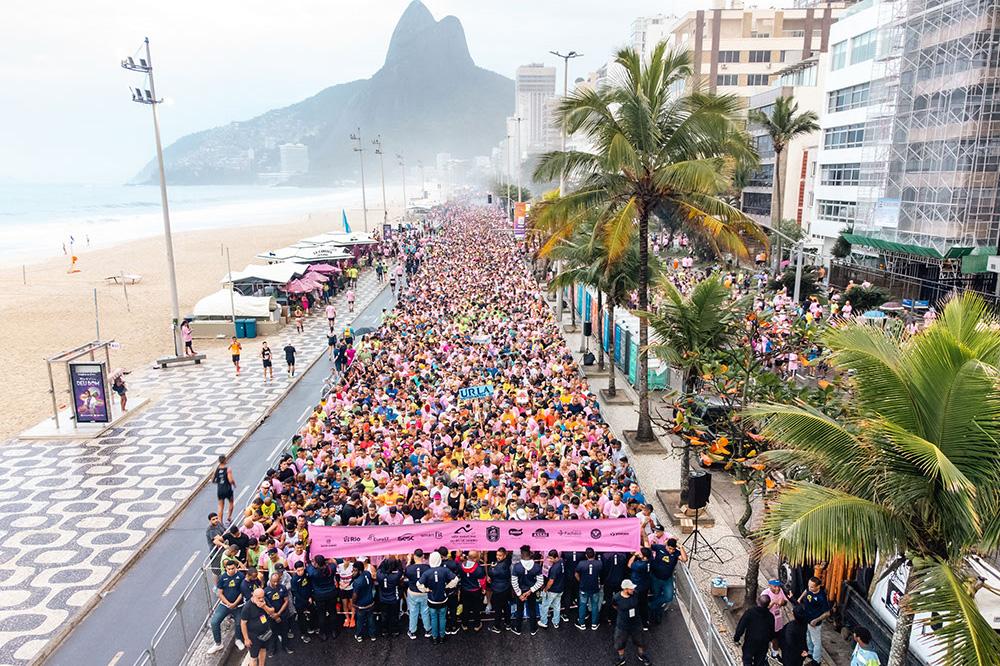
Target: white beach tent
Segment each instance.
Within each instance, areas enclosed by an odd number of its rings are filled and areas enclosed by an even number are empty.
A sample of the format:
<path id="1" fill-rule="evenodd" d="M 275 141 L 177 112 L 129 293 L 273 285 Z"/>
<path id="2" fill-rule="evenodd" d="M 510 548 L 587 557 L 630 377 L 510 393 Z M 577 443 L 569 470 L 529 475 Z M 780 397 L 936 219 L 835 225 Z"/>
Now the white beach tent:
<path id="1" fill-rule="evenodd" d="M 238 292 L 232 292 L 228 289 L 223 289 L 203 298 L 194 306 L 192 313 L 196 319 L 228 319 L 232 317 L 235 309 L 235 317 L 262 319 L 268 320 L 272 318 L 272 312 L 277 311 L 277 304 L 273 297 L 244 296 Z"/>
<path id="2" fill-rule="evenodd" d="M 327 232 L 319 235 L 303 239 L 298 245 L 319 245 L 332 244 L 336 246 L 349 246 L 375 244 L 376 242 L 371 233 L 361 232 L 353 232 L 349 233 L 339 232 Z"/>
<path id="3" fill-rule="evenodd" d="M 287 247 L 269 251 L 258 254 L 257 258 L 270 262 L 326 263 L 335 262 L 354 258 L 352 254 L 339 245 L 334 243 L 317 244 L 309 243 L 303 241 Z"/>
<path id="4" fill-rule="evenodd" d="M 280 262 L 264 265 L 247 265 L 243 271 L 238 271 L 226 276 L 221 280 L 221 284 L 238 283 L 253 283 L 279 285 L 283 285 L 291 280 L 304 274 L 309 269 L 307 264 L 291 262 Z"/>

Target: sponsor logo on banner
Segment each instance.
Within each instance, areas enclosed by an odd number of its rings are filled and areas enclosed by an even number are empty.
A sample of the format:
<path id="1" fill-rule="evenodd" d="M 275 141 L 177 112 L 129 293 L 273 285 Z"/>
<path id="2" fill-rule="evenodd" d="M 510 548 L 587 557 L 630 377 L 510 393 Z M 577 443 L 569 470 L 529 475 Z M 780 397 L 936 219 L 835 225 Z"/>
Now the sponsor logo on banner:
<path id="1" fill-rule="evenodd" d="M 551 535 L 543 528 L 539 528 L 532 532 L 532 536 L 536 538 L 547 538 Z"/>
<path id="2" fill-rule="evenodd" d="M 455 530 L 453 534 L 468 534 L 472 533 L 473 529 L 471 524 L 467 524 L 460 527 Z"/>
<path id="3" fill-rule="evenodd" d="M 600 539 L 602 535 L 602 533 L 600 529 L 595 528 L 591 530 L 590 534 L 592 539 Z"/>
<path id="4" fill-rule="evenodd" d="M 508 532 L 511 536 L 518 537 L 523 535 L 523 530 L 522 530 L 518 528 L 510 528 L 509 527 Z"/>
<path id="5" fill-rule="evenodd" d="M 491 525 L 487 529 L 486 535 L 489 542 L 494 543 L 499 541 L 501 533 L 499 527 Z"/>

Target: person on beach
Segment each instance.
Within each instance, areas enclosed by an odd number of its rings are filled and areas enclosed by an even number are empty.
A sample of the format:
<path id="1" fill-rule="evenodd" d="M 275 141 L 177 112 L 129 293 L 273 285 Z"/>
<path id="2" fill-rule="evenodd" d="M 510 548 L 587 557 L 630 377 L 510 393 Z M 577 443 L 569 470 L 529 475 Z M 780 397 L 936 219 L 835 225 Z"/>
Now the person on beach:
<path id="1" fill-rule="evenodd" d="M 195 355 L 195 351 L 193 349 L 193 334 L 191 330 L 189 319 L 184 319 L 181 324 L 180 328 L 182 340 L 184 344 L 184 351 L 185 355 Z"/>
<path id="2" fill-rule="evenodd" d="M 228 466 L 226 455 L 220 455 L 218 458 L 218 464 L 213 476 L 213 482 L 216 486 L 217 490 L 218 508 L 217 512 L 219 516 L 225 515 L 225 523 L 231 523 L 234 509 L 234 491 L 235 481 L 231 470 Z M 229 508 L 228 512 L 224 511 L 226 506 L 227 500 Z"/>
<path id="3" fill-rule="evenodd" d="M 124 372 L 123 372 L 116 375 L 112 383 L 111 389 L 119 396 L 122 413 L 126 411 L 127 397 L 127 387 L 123 378 Z"/>
<path id="4" fill-rule="evenodd" d="M 232 363 L 234 364 L 236 375 L 239 376 L 240 372 L 240 358 L 242 347 L 235 335 L 231 339 L 231 343 L 228 348 L 231 354 Z"/>
<path id="5" fill-rule="evenodd" d="M 354 312 L 355 294 L 354 289 L 350 288 L 346 291 L 345 297 L 348 304 L 349 312 Z"/>
<path id="6" fill-rule="evenodd" d="M 304 330 L 304 313 L 301 307 L 295 307 L 294 314 L 295 326 L 298 333 L 302 333 Z"/>
<path id="7" fill-rule="evenodd" d="M 288 367 L 287 371 L 289 376 L 294 377 L 295 375 L 295 358 L 296 350 L 294 346 L 289 342 L 284 348 L 283 350 L 285 354 L 286 362 Z"/>
<path id="8" fill-rule="evenodd" d="M 272 353 L 266 341 L 263 340 L 260 355 L 262 360 L 263 370 L 263 376 L 265 380 L 273 379 Z"/>

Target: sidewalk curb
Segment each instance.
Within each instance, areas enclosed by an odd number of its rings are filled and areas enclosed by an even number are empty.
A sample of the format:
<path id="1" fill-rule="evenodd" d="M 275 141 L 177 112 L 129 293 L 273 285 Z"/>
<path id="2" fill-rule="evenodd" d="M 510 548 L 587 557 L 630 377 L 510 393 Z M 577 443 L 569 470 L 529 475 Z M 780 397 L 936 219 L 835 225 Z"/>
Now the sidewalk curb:
<path id="1" fill-rule="evenodd" d="M 124 577 L 160 536 L 169 529 L 186 507 L 186 503 L 199 493 L 210 483 L 212 476 L 211 471 L 195 485 L 184 500 L 179 500 L 171 511 L 151 533 L 146 536 L 130 558 L 119 567 L 86 602 L 79 606 L 75 615 L 67 620 L 62 627 L 30 661 L 31 666 L 40 666 L 51 657 L 105 596 L 112 591 L 119 581 Z M 227 457 L 232 456 L 278 407 L 301 380 L 326 354 L 321 348 L 320 353 L 309 363 L 304 372 L 291 380 L 282 394 L 252 422 L 245 433 L 226 452 Z M 387 287 L 377 290 L 369 302 L 364 305 L 365 309 L 378 298 Z"/>

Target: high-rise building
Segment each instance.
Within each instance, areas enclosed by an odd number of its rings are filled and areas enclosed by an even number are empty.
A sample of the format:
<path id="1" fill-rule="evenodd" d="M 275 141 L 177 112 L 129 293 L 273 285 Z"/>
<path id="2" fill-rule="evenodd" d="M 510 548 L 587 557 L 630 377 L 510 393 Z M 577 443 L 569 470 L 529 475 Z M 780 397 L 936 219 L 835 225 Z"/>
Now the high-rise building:
<path id="1" fill-rule="evenodd" d="M 637 18 L 632 22 L 631 45 L 644 59 L 648 58 L 653 48 L 661 41 L 669 41 L 672 36 L 671 27 L 677 20 L 677 15 L 669 15 L 659 14 L 654 16 Z"/>
<path id="2" fill-rule="evenodd" d="M 739 95 L 746 99 L 773 86 L 778 72 L 788 66 L 828 50 L 830 29 L 847 2 L 818 2 L 808 8 L 768 9 L 719 8 L 686 12 L 671 28 L 671 39 L 675 48 L 687 48 L 691 53 L 694 74 L 688 85 L 698 82 L 706 91 Z"/>
<path id="3" fill-rule="evenodd" d="M 288 143 L 279 145 L 280 165 L 280 171 L 284 174 L 290 175 L 308 173 L 309 169 L 309 158 L 308 147 L 299 143 Z"/>
<path id="4" fill-rule="evenodd" d="M 542 152 L 550 147 L 547 142 L 551 120 L 546 114 L 546 103 L 556 95 L 556 68 L 537 63 L 517 67 L 515 82 L 516 115 L 522 118 L 521 125 L 521 154 L 526 155 Z"/>

